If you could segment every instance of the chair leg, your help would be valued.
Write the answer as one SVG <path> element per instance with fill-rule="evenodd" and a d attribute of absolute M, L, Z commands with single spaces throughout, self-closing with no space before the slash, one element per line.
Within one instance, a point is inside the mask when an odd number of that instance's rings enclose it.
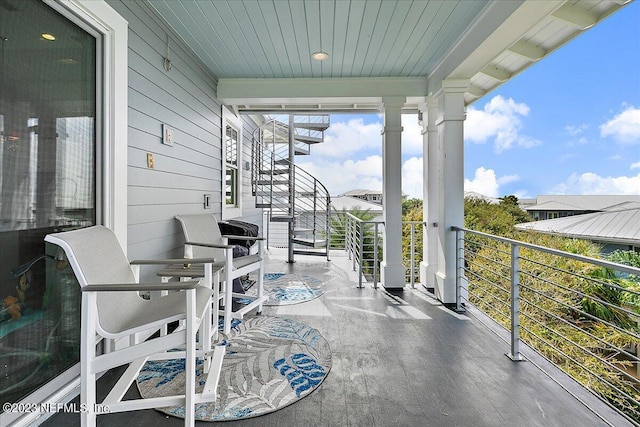
<path fill-rule="evenodd" d="M 81 369 L 81 392 L 80 401 L 81 405 L 84 409 L 81 413 L 81 423 L 82 427 L 92 427 L 96 425 L 96 376 L 89 362 L 95 359 L 95 346 L 96 322 L 92 307 L 95 311 L 96 301 L 96 293 L 82 293 L 82 299 L 81 314 L 82 318 L 81 327 L 81 345 L 80 349 Z"/>
<path fill-rule="evenodd" d="M 196 360 L 196 337 L 195 318 L 196 296 L 194 288 L 185 292 L 187 300 L 186 338 L 185 371 L 185 426 L 195 426 L 195 382 Z"/>
<path fill-rule="evenodd" d="M 232 268 L 233 270 L 232 251 L 230 250 L 226 250 L 226 261 L 224 269 L 225 277 L 225 281 L 224 285 L 225 287 L 224 330 L 225 334 L 229 334 L 231 326 L 231 317 L 233 309 L 233 300 L 232 296 L 233 290 L 233 282 L 231 276 Z"/>
<path fill-rule="evenodd" d="M 263 283 L 264 269 L 264 265 L 263 261 L 260 261 L 260 267 L 258 270 L 258 298 L 262 298 L 264 290 Z M 260 303 L 257 310 L 257 314 L 261 314 L 263 310 L 263 304 L 261 301 Z"/>
<path fill-rule="evenodd" d="M 199 329 L 200 331 L 200 345 L 203 352 L 204 370 L 208 373 L 210 366 L 210 358 L 205 354 L 211 350 L 211 330 L 212 326 L 211 322 L 212 316 L 212 305 L 208 304 L 201 320 Z M 211 289 L 213 285 L 212 264 L 204 264 L 204 274 L 205 286 Z"/>
<path fill-rule="evenodd" d="M 220 288 L 221 284 L 220 279 L 220 274 L 219 269 L 215 274 L 213 280 L 213 290 L 214 290 L 212 306 L 212 338 L 213 342 L 217 342 L 219 338 L 219 320 L 220 312 L 219 308 L 220 300 Z"/>

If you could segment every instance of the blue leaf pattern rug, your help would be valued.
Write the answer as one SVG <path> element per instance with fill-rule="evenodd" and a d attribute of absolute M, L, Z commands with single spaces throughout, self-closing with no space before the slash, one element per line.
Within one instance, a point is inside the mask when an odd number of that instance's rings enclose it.
<path fill-rule="evenodd" d="M 322 281 L 309 276 L 291 273 L 264 273 L 263 280 L 264 292 L 270 298 L 263 304 L 267 306 L 274 306 L 296 304 L 312 300 L 324 294 L 324 287 Z M 255 284 L 246 291 L 247 295 L 257 295 L 257 284 Z M 248 299 L 237 298 L 236 302 L 247 304 L 254 300 L 247 298 Z"/>
<path fill-rule="evenodd" d="M 233 321 L 231 331 L 227 336 L 221 332 L 221 341 L 227 348 L 222 368 L 218 391 L 218 398 L 215 402 L 196 404 L 196 419 L 204 421 L 228 421 L 254 417 L 275 411 L 291 404 L 313 392 L 327 376 L 332 366 L 331 352 L 328 342 L 317 330 L 300 321 L 268 316 L 257 316 Z M 171 360 L 147 362 L 136 380 L 141 395 L 146 398 L 184 393 L 184 359 Z M 202 362 L 198 361 L 196 379 L 197 392 L 202 390 L 207 375 L 202 372 Z M 167 414 L 184 418 L 184 406 L 157 409 Z"/>

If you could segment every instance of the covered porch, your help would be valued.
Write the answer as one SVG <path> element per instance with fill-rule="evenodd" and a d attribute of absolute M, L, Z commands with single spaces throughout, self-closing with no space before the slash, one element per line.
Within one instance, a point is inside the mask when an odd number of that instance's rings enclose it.
<path fill-rule="evenodd" d="M 87 88 L 96 87 L 89 114 L 72 102 L 73 114 L 93 117 L 87 147 L 87 218 L 84 222 L 57 212 L 63 205 L 56 198 L 71 198 L 72 189 L 49 188 L 59 184 L 49 179 L 57 170 L 43 150 L 20 160 L 34 170 L 18 176 L 13 158 L 37 144 L 4 144 L 3 187 L 28 181 L 39 182 L 38 191 L 44 190 L 37 205 L 26 206 L 25 197 L 2 198 L 8 239 L 43 254 L 43 234 L 64 229 L 101 224 L 113 230 L 130 259 L 182 257 L 184 240 L 173 217 L 180 214 L 210 214 L 260 223 L 263 211 L 250 193 L 251 133 L 264 123 L 263 113 L 378 112 L 384 115 L 384 256 L 380 265 L 383 288 L 358 287 L 358 277 L 341 251 L 332 253 L 330 262 L 300 255 L 293 264 L 285 264 L 286 254 L 272 249 L 266 254 L 267 270 L 296 272 L 315 277 L 327 287 L 319 299 L 292 307 L 265 308 L 264 316 L 293 317 L 317 328 L 332 346 L 333 366 L 327 379 L 309 398 L 264 417 L 241 421 L 243 425 L 623 425 L 628 422 L 568 379 L 566 389 L 546 375 L 533 352 L 522 349 L 529 362 L 515 363 L 504 356 L 509 350 L 508 340 L 489 330 L 470 314 L 458 314 L 444 307 L 459 302 L 456 263 L 459 255 L 453 228 L 462 226 L 465 107 L 627 4 L 626 1 L 212 1 L 212 2 L 66 0 L 28 3 L 51 8 L 47 13 L 72 22 L 92 37 L 97 77 L 88 80 Z M 408 288 L 402 258 L 401 118 L 404 113 L 420 113 L 424 148 L 424 262 L 419 267 L 421 284 Z M 75 343 L 68 367 L 54 374 L 53 381 L 37 383 L 19 396 L 26 402 L 60 402 L 77 393 L 79 371 Z M 25 140 L 38 132 L 27 109 L 36 111 L 40 98 L 24 98 L 24 111 L 12 111 L 20 103 L 2 100 L 3 129 L 11 124 L 21 131 L 10 137 Z M 148 410 L 132 414 L 101 415 L 99 424 L 181 425 L 182 421 Z M 79 425 L 79 414 L 60 411 L 44 422 L 45 425 Z M 7 424 L 25 425 L 39 420 L 32 414 L 1 414 Z M 62 138 L 53 127 L 40 124 L 41 140 Z M 32 258 L 14 250 L 16 259 L 6 262 L 5 271 Z M 312 53 L 329 51 L 330 63 L 310 59 Z M 35 237 L 8 234 L 15 231 L 36 229 Z M 48 124 L 61 113 L 53 101 Z M 144 280 L 157 279 L 152 269 L 144 271 Z M 234 197 L 228 199 L 228 182 L 232 182 Z M 228 151 L 240 154 L 229 162 Z M 546 372 L 554 370 L 539 360 Z"/>
<path fill-rule="evenodd" d="M 286 263 L 286 250 L 270 249 L 266 257 L 266 272 L 299 272 L 322 281 L 325 292 L 319 298 L 300 304 L 265 308 L 263 315 L 284 317 L 302 321 L 319 330 L 330 343 L 333 365 L 327 378 L 314 393 L 293 404 L 270 414 L 239 421 L 227 421 L 224 425 L 255 426 L 491 426 L 506 425 L 529 426 L 625 426 L 631 423 L 533 351 L 521 348 L 526 361 L 515 363 L 504 354 L 509 352 L 508 333 L 495 327 L 480 313 L 472 308 L 465 314 L 458 314 L 447 308 L 421 286 L 398 293 L 369 285 L 358 289 L 358 278 L 343 251 L 332 251 L 330 263 L 311 256 L 299 256 L 295 264 Z M 99 416 L 97 425 L 183 425 L 183 420 L 152 410 Z M 79 414 L 60 412 L 45 422 L 44 426 L 80 426 Z M 106 385 L 118 378 L 112 372 L 100 379 Z M 211 424 L 197 421 L 202 427 Z"/>

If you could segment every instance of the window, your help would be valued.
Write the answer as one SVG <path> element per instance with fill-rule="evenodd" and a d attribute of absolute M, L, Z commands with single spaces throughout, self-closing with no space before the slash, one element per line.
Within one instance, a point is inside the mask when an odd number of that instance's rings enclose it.
<path fill-rule="evenodd" d="M 223 202 L 223 210 L 222 214 L 224 219 L 240 216 L 242 213 L 242 173 L 241 169 L 242 159 L 242 121 L 225 107 L 223 107 L 222 115 L 223 131 Z"/>
<path fill-rule="evenodd" d="M 225 137 L 225 171 L 225 197 L 226 195 L 225 203 L 227 207 L 237 207 L 237 197 L 238 193 L 237 189 L 238 163 L 238 131 L 230 125 L 227 125 L 225 132 L 226 136 Z"/>
<path fill-rule="evenodd" d="M 559 218 L 559 214 L 556 210 L 556 212 L 548 212 L 547 215 L 547 219 L 554 219 Z"/>

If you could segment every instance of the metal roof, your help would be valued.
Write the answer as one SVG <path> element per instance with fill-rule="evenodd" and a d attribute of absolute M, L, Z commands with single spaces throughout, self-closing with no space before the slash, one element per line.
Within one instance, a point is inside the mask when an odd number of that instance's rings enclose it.
<path fill-rule="evenodd" d="M 346 196 L 357 196 L 362 195 L 360 196 L 373 195 L 381 195 L 383 194 L 382 190 L 375 190 L 359 189 L 355 189 L 346 192 L 341 195 Z"/>
<path fill-rule="evenodd" d="M 444 79 L 468 79 L 471 83 L 465 94 L 466 103 L 471 103 L 622 7 L 628 0 L 534 0 L 514 1 L 492 0 L 338 0 L 332 1 L 310 0 L 225 0 L 191 1 L 149 0 L 150 4 L 189 46 L 218 79 L 218 98 L 240 111 L 309 110 L 378 110 L 383 96 L 408 96 L 405 107 L 414 108 L 428 95 L 440 90 Z M 313 52 L 325 52 L 330 56 L 324 61 L 312 60 Z"/>
<path fill-rule="evenodd" d="M 557 234 L 567 237 L 577 238 L 610 243 L 616 243 L 640 246 L 640 207 L 635 208 L 598 212 L 567 217 L 526 223 L 516 225 L 517 229 L 534 231 L 552 234 Z"/>
<path fill-rule="evenodd" d="M 617 206 L 621 206 L 627 202 L 636 202 L 640 203 L 640 195 L 541 195 L 537 197 L 537 204 L 525 207 L 526 211 L 536 211 L 540 210 L 551 211 L 600 211 Z"/>
<path fill-rule="evenodd" d="M 367 201 L 356 197 L 342 195 L 337 197 L 332 197 L 331 202 L 332 207 L 338 211 L 342 211 L 343 209 L 347 211 L 351 211 L 357 208 L 361 210 L 367 210 L 375 214 L 380 214 L 383 212 L 383 208 L 381 204 L 373 203 Z"/>

